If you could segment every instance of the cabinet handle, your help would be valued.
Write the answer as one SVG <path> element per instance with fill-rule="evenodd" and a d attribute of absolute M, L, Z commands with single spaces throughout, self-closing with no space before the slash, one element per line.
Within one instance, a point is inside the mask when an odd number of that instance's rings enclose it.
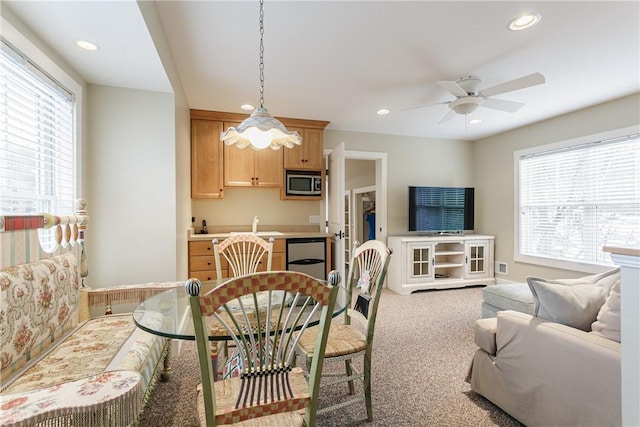
<path fill-rule="evenodd" d="M 208 260 L 207 265 L 211 265 L 211 261 L 209 261 Z"/>
<path fill-rule="evenodd" d="M 207 249 L 205 250 L 210 251 L 211 249 L 211 247 L 207 247 Z"/>
<path fill-rule="evenodd" d="M 468 262 L 468 256 L 465 256 L 465 264 L 469 263 Z"/>

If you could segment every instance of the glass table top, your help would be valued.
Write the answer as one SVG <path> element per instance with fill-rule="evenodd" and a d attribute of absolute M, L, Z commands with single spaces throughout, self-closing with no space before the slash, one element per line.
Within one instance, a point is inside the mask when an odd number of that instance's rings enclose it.
<path fill-rule="evenodd" d="M 161 293 L 147 299 L 137 306 L 133 313 L 134 322 L 141 329 L 153 334 L 169 338 L 187 340 L 194 340 L 193 318 L 190 311 L 189 296 L 186 292 L 183 285 L 174 288 Z M 333 313 L 334 318 L 344 311 L 347 305 L 347 293 L 345 287 L 339 286 L 338 293 Z M 205 294 L 224 281 L 213 280 L 202 282 L 201 295 Z M 212 332 L 220 328 L 211 328 L 209 341 L 227 341 L 232 338 L 228 335 Z M 216 322 L 212 318 L 210 322 Z"/>

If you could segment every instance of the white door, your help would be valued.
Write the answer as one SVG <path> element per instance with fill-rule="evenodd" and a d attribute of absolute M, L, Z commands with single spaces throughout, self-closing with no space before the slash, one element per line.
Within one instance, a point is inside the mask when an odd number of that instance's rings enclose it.
<path fill-rule="evenodd" d="M 344 204 L 345 180 L 345 155 L 344 142 L 340 142 L 331 152 L 328 157 L 329 161 L 328 211 L 328 230 L 331 236 L 335 237 L 335 247 L 333 253 L 335 260 L 335 269 L 339 272 L 342 279 L 342 284 L 346 282 L 345 269 L 345 261 L 344 257 L 345 251 L 344 243 L 345 231 L 344 216 L 345 208 Z"/>

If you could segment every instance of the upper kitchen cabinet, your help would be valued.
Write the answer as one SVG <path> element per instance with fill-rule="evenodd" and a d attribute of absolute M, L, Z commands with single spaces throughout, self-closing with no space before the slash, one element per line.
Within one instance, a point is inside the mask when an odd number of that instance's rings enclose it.
<path fill-rule="evenodd" d="M 286 149 L 284 153 L 284 169 L 306 170 L 320 170 L 324 169 L 323 143 L 323 129 L 309 128 L 292 128 L 288 128 L 288 130 L 298 132 L 302 138 L 302 144 L 294 147 L 290 149 Z"/>
<path fill-rule="evenodd" d="M 223 144 L 220 139 L 220 135 L 223 129 L 223 122 L 197 119 L 191 119 L 191 197 L 199 199 L 212 199 L 223 198 Z"/>
<path fill-rule="evenodd" d="M 255 187 L 282 188 L 284 180 L 283 155 L 282 149 L 278 150 L 273 150 L 269 148 L 260 150 L 255 150 L 249 147 L 240 149 L 233 145 L 224 145 L 224 152 L 225 165 L 224 172 L 224 185 L 230 187 Z M 232 122 L 224 121 L 224 130 L 230 127 L 237 127 L 241 122 Z"/>
<path fill-rule="evenodd" d="M 275 151 L 270 149 L 256 150 L 249 148 L 240 149 L 226 145 L 220 141 L 220 135 L 226 128 L 239 125 L 247 116 L 246 114 L 231 113 L 191 109 L 192 127 L 192 198 L 223 198 L 223 187 L 252 187 L 283 188 L 285 169 L 302 170 L 323 170 L 323 131 L 329 122 L 303 119 L 278 118 L 288 129 L 298 131 L 303 139 L 302 144 L 292 149 L 284 148 Z"/>

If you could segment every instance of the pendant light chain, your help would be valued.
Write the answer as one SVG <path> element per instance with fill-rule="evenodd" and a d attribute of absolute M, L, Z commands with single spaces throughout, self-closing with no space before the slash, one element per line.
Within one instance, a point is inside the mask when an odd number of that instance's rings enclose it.
<path fill-rule="evenodd" d="M 264 19 L 263 4 L 263 0 L 260 0 L 260 11 L 259 15 L 260 33 L 260 62 L 259 66 L 260 80 L 260 107 L 263 108 L 264 106 L 264 46 L 263 42 L 264 28 Z"/>

